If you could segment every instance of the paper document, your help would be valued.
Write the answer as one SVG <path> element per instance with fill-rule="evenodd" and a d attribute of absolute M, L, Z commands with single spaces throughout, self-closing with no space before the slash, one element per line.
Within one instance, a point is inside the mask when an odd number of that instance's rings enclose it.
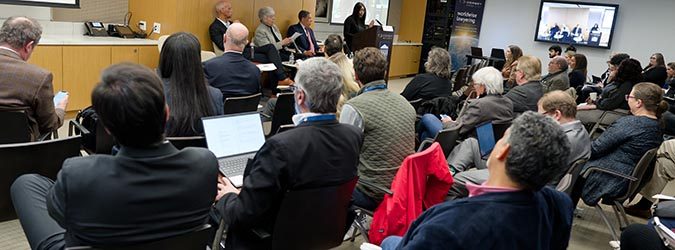
<path fill-rule="evenodd" d="M 275 65 L 273 63 L 270 63 L 266 64 L 258 64 L 256 65 L 260 70 L 264 72 L 267 71 L 273 71 L 277 69 Z"/>
<path fill-rule="evenodd" d="M 296 32 L 290 37 L 292 41 L 293 40 L 297 39 L 300 35 L 301 37 L 302 33 Z"/>

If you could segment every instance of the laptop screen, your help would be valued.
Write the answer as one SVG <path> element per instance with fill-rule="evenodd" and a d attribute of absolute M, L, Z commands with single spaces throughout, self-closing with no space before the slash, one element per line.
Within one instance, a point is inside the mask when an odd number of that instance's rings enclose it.
<path fill-rule="evenodd" d="M 493 127 L 491 122 L 487 122 L 477 126 L 476 129 L 477 138 L 479 145 L 480 152 L 482 157 L 484 157 L 491 153 L 495 145 L 495 139 L 494 134 Z"/>
<path fill-rule="evenodd" d="M 265 141 L 261 120 L 259 115 L 256 111 L 255 113 L 246 113 L 231 115 L 202 118 L 207 145 L 210 150 L 219 158 L 246 153 L 258 151 Z"/>

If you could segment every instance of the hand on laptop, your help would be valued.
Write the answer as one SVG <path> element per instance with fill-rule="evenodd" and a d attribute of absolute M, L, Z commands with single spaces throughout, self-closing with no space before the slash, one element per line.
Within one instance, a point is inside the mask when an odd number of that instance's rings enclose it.
<path fill-rule="evenodd" d="M 232 193 L 239 194 L 240 191 L 226 178 L 221 175 L 219 175 L 218 179 L 218 183 L 217 188 L 218 186 L 218 192 L 216 197 L 216 201 L 220 200 L 225 194 Z"/>

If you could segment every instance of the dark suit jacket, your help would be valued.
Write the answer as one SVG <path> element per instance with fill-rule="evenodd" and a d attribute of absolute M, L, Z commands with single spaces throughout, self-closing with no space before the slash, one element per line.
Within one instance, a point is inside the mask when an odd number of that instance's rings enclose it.
<path fill-rule="evenodd" d="M 53 100 L 54 94 L 52 82 L 52 73 L 24 61 L 16 53 L 4 49 L 0 49 L 0 107 L 13 108 L 23 108 L 27 109 L 29 127 L 33 140 L 43 134 L 51 132 L 59 128 L 63 123 L 65 111 L 61 109 L 55 109 Z"/>
<path fill-rule="evenodd" d="M 508 92 L 505 96 L 510 99 L 513 103 L 513 111 L 515 115 L 520 114 L 526 111 L 537 111 L 537 103 L 543 95 L 543 87 L 539 81 L 531 81 L 529 82 L 515 87 Z"/>
<path fill-rule="evenodd" d="M 261 240 L 251 233 L 251 229 L 263 229 L 269 233 L 273 233 L 273 228 L 278 210 L 285 192 L 289 190 L 298 190 L 343 184 L 357 176 L 357 168 L 363 136 L 362 132 L 357 127 L 339 123 L 335 120 L 304 123 L 291 130 L 276 135 L 266 141 L 246 170 L 243 186 L 239 195 L 229 194 L 223 196 L 216 206 L 225 221 L 229 226 L 226 249 L 271 249 L 270 242 Z"/>
<path fill-rule="evenodd" d="M 295 40 L 295 41 L 298 46 L 302 51 L 302 52 L 310 50 L 310 43 L 305 31 L 300 23 L 297 24 L 289 26 L 287 33 L 287 37 L 291 37 L 295 32 L 301 33 L 303 35 L 299 37 Z M 313 31 L 309 26 L 307 29 L 307 33 L 309 33 L 313 44 L 315 52 L 318 52 L 319 48 L 315 35 Z"/>
<path fill-rule="evenodd" d="M 245 96 L 261 92 L 260 79 L 261 72 L 255 65 L 248 60 L 244 58 L 242 54 L 233 52 L 229 52 L 217 57 L 203 63 L 205 75 L 210 85 L 218 89 L 222 92 L 223 98 Z"/>
<path fill-rule="evenodd" d="M 54 185 L 47 195 L 48 214 L 66 230 L 65 236 L 66 246 L 88 245 L 99 246 L 116 246 L 142 243 L 172 237 L 190 232 L 207 222 L 208 215 L 217 191 L 218 164 L 215 156 L 209 150 L 197 148 L 187 148 L 179 151 L 169 143 L 145 149 L 123 147 L 116 156 L 104 155 L 70 158 L 65 161 Z"/>
<path fill-rule="evenodd" d="M 216 18 L 209 27 L 209 33 L 211 40 L 220 50 L 224 50 L 224 44 L 223 35 L 227 32 L 227 28 L 221 21 Z"/>
<path fill-rule="evenodd" d="M 493 124 L 503 124 L 510 123 L 514 117 L 513 112 L 513 104 L 511 100 L 500 95 L 487 95 L 478 99 L 470 100 L 463 114 L 458 119 L 456 122 L 445 125 L 443 126 L 447 128 L 453 128 L 456 126 L 461 126 L 460 130 L 460 134 L 465 134 L 474 130 L 477 125 L 491 120 Z"/>

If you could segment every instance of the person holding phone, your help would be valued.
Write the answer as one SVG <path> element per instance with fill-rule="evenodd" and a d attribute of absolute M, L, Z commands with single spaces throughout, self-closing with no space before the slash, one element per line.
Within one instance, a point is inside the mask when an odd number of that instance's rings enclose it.
<path fill-rule="evenodd" d="M 366 14 L 366 9 L 365 5 L 361 2 L 357 2 L 354 7 L 352 13 L 344 22 L 344 27 L 343 31 L 344 35 L 348 48 L 352 51 L 354 50 L 352 46 L 353 42 L 353 38 L 356 34 L 365 30 L 375 25 L 372 19 L 368 25 L 365 24 Z"/>

